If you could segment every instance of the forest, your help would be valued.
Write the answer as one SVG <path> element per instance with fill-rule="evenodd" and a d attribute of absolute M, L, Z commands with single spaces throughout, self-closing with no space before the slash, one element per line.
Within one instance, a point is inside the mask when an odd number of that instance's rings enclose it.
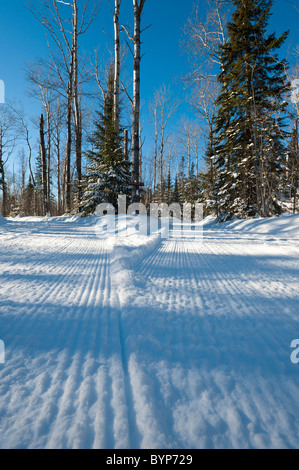
<path fill-rule="evenodd" d="M 24 65 L 29 97 L 40 102 L 40 116 L 29 116 L 21 102 L 9 101 L 0 104 L 0 210 L 3 217 L 60 215 L 81 213 L 83 217 L 93 213 L 100 202 L 115 203 L 119 194 L 126 194 L 128 202 L 143 202 L 148 208 L 151 202 L 166 203 L 203 203 L 205 214 L 217 217 L 218 221 L 230 220 L 234 215 L 241 218 L 280 215 L 283 211 L 298 212 L 299 162 L 299 48 L 294 48 L 284 57 L 281 51 L 288 45 L 289 32 L 278 35 L 271 29 L 273 0 L 207 0 L 195 2 L 182 29 L 180 52 L 188 57 L 191 70 L 178 78 L 189 110 L 188 115 L 180 115 L 181 98 L 172 93 L 172 83 L 165 83 L 158 89 L 153 89 L 151 101 L 144 103 L 142 93 L 143 57 L 151 42 L 151 25 L 143 22 L 144 11 L 151 8 L 151 0 L 108 0 L 114 36 L 109 38 L 111 48 L 107 59 L 101 55 L 101 44 L 97 51 L 86 51 L 81 46 L 82 39 L 88 36 L 91 26 L 101 13 L 99 5 L 90 1 L 43 0 L 39 2 L 26 2 L 25 7 L 42 27 L 44 34 L 38 39 L 47 45 L 47 55 Z M 149 109 L 151 134 L 146 136 L 143 115 L 144 106 Z M 293 14 L 299 16 L 298 6 L 289 1 L 293 8 Z M 129 12 L 130 21 L 123 23 L 123 12 Z"/>

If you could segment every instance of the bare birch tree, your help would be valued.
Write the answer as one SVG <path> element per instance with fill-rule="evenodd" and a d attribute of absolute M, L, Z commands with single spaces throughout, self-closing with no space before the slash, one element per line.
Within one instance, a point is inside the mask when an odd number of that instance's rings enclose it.
<path fill-rule="evenodd" d="M 58 98 L 55 102 L 53 106 L 52 121 L 52 135 L 54 151 L 56 156 L 56 164 L 57 198 L 57 205 L 56 209 L 58 215 L 61 215 L 63 209 L 62 202 L 62 198 L 63 188 L 61 175 L 62 157 L 63 147 L 62 143 L 64 120 L 65 107 L 62 101 Z"/>
<path fill-rule="evenodd" d="M 140 128 L 140 73 L 141 51 L 141 36 L 142 32 L 141 27 L 141 18 L 146 0 L 133 0 L 134 14 L 134 34 L 133 38 L 134 46 L 134 55 L 133 78 L 133 110 L 132 133 L 132 187 L 133 185 L 132 194 L 132 202 L 139 202 L 140 198 L 140 188 L 141 184 L 140 177 L 140 136 L 139 132 Z"/>
<path fill-rule="evenodd" d="M 199 171 L 199 141 L 202 135 L 202 130 L 200 126 L 196 123 L 185 117 L 183 117 L 180 123 L 180 127 L 178 131 L 178 141 L 182 150 L 182 154 L 187 162 L 187 175 L 189 180 L 191 177 L 192 162 L 194 164 L 196 173 L 196 177 L 198 177 Z"/>
<path fill-rule="evenodd" d="M 11 107 L 16 117 L 17 122 L 17 126 L 19 130 L 20 137 L 25 141 L 28 151 L 27 158 L 29 173 L 31 181 L 33 188 L 33 200 L 34 216 L 36 213 L 36 183 L 33 171 L 32 160 L 33 152 L 33 148 L 31 140 L 30 131 L 30 126 L 27 120 L 22 107 Z"/>
<path fill-rule="evenodd" d="M 157 179 L 161 190 L 164 176 L 164 166 L 165 148 L 168 138 L 167 131 L 167 127 L 171 118 L 179 106 L 179 101 L 173 98 L 169 87 L 163 86 L 155 92 L 153 100 L 150 106 L 154 125 L 154 164 L 153 187 L 153 194 L 155 194 L 157 185 Z"/>
<path fill-rule="evenodd" d="M 2 208 L 1 212 L 4 217 L 8 215 L 9 209 L 8 192 L 8 188 L 6 174 L 6 165 L 15 148 L 17 137 L 17 132 L 16 119 L 15 115 L 10 107 L 2 105 L 0 108 L 0 189 L 2 192 Z"/>
<path fill-rule="evenodd" d="M 227 12 L 226 7 L 230 2 L 230 0 L 205 0 L 206 8 L 206 15 L 203 19 L 202 10 L 202 4 L 195 4 L 193 12 L 188 20 L 184 30 L 186 38 L 183 44 L 185 49 L 193 59 L 192 64 L 193 71 L 185 78 L 186 81 L 197 82 L 203 79 L 210 79 L 215 80 L 219 69 L 223 69 L 221 57 L 221 52 L 219 46 L 225 44 L 226 37 Z"/>
<path fill-rule="evenodd" d="M 67 133 L 64 170 L 65 198 L 65 208 L 68 213 L 71 209 L 71 162 L 72 140 L 72 122 L 74 117 L 75 139 L 75 154 L 78 185 L 78 202 L 80 202 L 81 195 L 82 161 L 82 126 L 81 103 L 79 83 L 79 58 L 78 54 L 79 46 L 79 37 L 87 31 L 97 14 L 98 8 L 96 8 L 88 15 L 89 0 L 85 1 L 82 7 L 80 18 L 78 12 L 78 0 L 69 1 L 57 0 L 43 0 L 40 6 L 35 8 L 29 4 L 29 9 L 41 24 L 45 27 L 47 39 L 48 47 L 52 60 L 52 66 L 56 73 L 67 100 L 67 117 L 66 121 Z M 65 10 L 61 10 L 65 7 L 70 8 L 71 14 L 66 18 Z M 71 31 L 68 30 L 68 22 L 71 22 Z M 58 53 L 58 60 L 55 56 L 55 48 Z"/>
<path fill-rule="evenodd" d="M 51 146 L 52 142 L 52 119 L 53 115 L 52 110 L 53 103 L 57 98 L 57 92 L 58 82 L 56 77 L 54 77 L 50 66 L 44 61 L 40 61 L 37 63 L 28 64 L 26 72 L 26 78 L 32 86 L 32 90 L 28 93 L 31 96 L 39 99 L 44 110 L 45 116 L 45 126 L 46 166 L 47 201 L 50 201 L 51 197 L 51 192 L 52 150 Z M 34 183 L 33 175 L 31 173 L 32 182 Z M 50 202 L 48 209 L 50 212 Z M 23 121 L 23 127 L 25 131 L 24 125 Z"/>
<path fill-rule="evenodd" d="M 119 117 L 120 111 L 119 107 L 120 91 L 120 27 L 119 18 L 120 12 L 121 0 L 114 0 L 114 13 L 113 17 L 114 23 L 114 93 L 113 114 L 116 132 L 118 136 L 119 133 Z"/>
<path fill-rule="evenodd" d="M 202 81 L 198 83 L 190 100 L 190 103 L 199 119 L 201 123 L 201 127 L 204 133 L 203 136 L 207 144 L 208 150 L 208 159 L 207 163 L 211 178 L 211 184 L 214 183 L 215 176 L 214 155 L 213 155 L 215 136 L 215 128 L 214 121 L 216 114 L 216 99 L 219 93 L 219 85 L 212 81 Z"/>
<path fill-rule="evenodd" d="M 194 6 L 194 10 L 185 27 L 185 31 L 186 39 L 184 45 L 185 49 L 189 53 L 193 60 L 191 73 L 185 79 L 186 83 L 195 84 L 195 88 L 192 92 L 191 104 L 194 106 L 200 117 L 204 118 L 208 126 L 208 145 L 210 149 L 213 146 L 214 132 L 213 124 L 215 112 L 215 102 L 217 98 L 219 88 L 216 83 L 216 78 L 220 71 L 224 71 L 224 65 L 221 56 L 221 46 L 225 44 L 227 37 L 227 22 L 230 0 L 205 0 L 206 6 L 206 15 L 203 17 L 201 5 L 198 4 Z M 210 159 L 209 166 L 212 174 L 214 174 L 213 161 Z M 226 162 L 228 168 L 231 163 L 228 156 Z"/>

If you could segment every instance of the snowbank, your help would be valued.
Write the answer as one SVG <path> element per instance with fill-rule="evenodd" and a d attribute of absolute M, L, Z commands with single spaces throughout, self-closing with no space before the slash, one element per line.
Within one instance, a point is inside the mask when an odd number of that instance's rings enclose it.
<path fill-rule="evenodd" d="M 65 223 L 74 224 L 91 227 L 96 225 L 96 231 L 99 238 L 104 238 L 110 241 L 114 246 L 116 238 L 119 242 L 128 246 L 145 245 L 149 244 L 148 236 L 144 235 L 144 230 L 140 230 L 136 229 L 138 222 L 142 222 L 143 227 L 149 227 L 150 221 L 150 217 L 144 216 L 126 216 L 120 215 L 115 218 L 116 223 L 113 225 L 114 216 L 100 216 L 94 215 L 86 217 L 82 217 L 80 213 L 75 215 L 65 215 L 57 217 L 39 217 L 35 216 L 18 218 L 12 218 L 4 219 L 0 214 L 0 224 L 5 224 L 7 220 L 21 222 L 30 222 Z M 206 217 L 203 222 L 204 230 L 229 230 L 246 233 L 271 235 L 279 237 L 299 237 L 299 214 L 285 213 L 279 217 L 242 219 L 234 218 L 228 222 L 217 223 L 216 219 L 212 216 Z M 154 233 L 153 237 L 159 236 Z"/>
<path fill-rule="evenodd" d="M 154 235 L 148 236 L 139 232 L 138 222 L 137 218 L 133 216 L 118 216 L 116 224 L 117 233 L 113 232 L 109 233 L 109 226 L 107 233 L 107 243 L 111 250 L 110 267 L 112 285 L 117 290 L 120 303 L 126 298 L 129 290 L 135 290 L 135 286 L 134 271 L 142 259 L 154 250 L 159 243 L 161 239 Z M 101 218 L 97 224 L 97 234 L 100 233 L 106 220 Z M 148 221 L 148 217 L 140 216 L 139 220 L 146 228 Z M 111 231 L 112 226 L 110 226 Z"/>
<path fill-rule="evenodd" d="M 220 230 L 231 230 L 246 233 L 270 235 L 282 238 L 295 238 L 299 237 L 299 214 L 294 214 L 284 213 L 282 216 L 278 217 L 246 219 L 239 219 L 235 218 L 227 222 L 217 223 L 213 217 L 207 217 L 204 221 L 204 230 L 211 230 L 215 229 Z"/>

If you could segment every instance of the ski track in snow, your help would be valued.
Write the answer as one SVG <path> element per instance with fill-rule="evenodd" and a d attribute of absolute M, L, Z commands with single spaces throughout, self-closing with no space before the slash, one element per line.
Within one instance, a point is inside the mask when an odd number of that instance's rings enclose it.
<path fill-rule="evenodd" d="M 110 306 L 113 302 L 109 274 L 109 252 L 100 240 L 95 238 L 94 231 L 74 232 L 61 248 L 60 235 L 49 243 L 48 234 L 35 240 L 19 237 L 10 238 L 18 256 L 10 264 L 12 274 L 3 269 L 0 294 L 1 318 L 1 334 L 6 340 L 6 363 L 0 372 L 0 392 L 1 396 L 0 425 L 2 447 L 97 448 L 129 447 L 128 435 L 127 412 L 124 393 L 124 375 L 121 358 L 118 328 L 118 312 Z M 10 247 L 1 244 L 1 261 L 11 260 Z M 7 290 L 4 282 L 11 277 Z M 28 257 L 28 247 L 34 251 Z M 37 253 L 32 249 L 37 243 Z M 23 249 L 26 254 L 22 257 Z"/>
<path fill-rule="evenodd" d="M 298 239 L 279 235 L 247 233 L 241 230 L 222 230 L 207 227 L 203 242 L 191 240 L 146 240 L 138 246 L 125 238 L 118 247 L 109 241 L 96 238 L 93 224 L 29 218 L 24 221 L 10 221 L 0 228 L 0 338 L 5 342 L 6 362 L 0 365 L 0 448 L 272 448 L 299 448 L 299 365 L 290 362 L 290 342 L 299 336 L 298 303 Z"/>

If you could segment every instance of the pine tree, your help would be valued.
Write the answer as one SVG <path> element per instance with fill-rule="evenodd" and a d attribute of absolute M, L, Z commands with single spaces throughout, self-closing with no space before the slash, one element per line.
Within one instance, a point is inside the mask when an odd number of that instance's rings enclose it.
<path fill-rule="evenodd" d="M 178 176 L 179 175 L 176 175 L 173 190 L 172 199 L 174 203 L 179 203 L 181 204 L 179 189 Z"/>
<path fill-rule="evenodd" d="M 35 190 L 34 186 L 32 182 L 31 176 L 29 176 L 29 181 L 22 193 L 21 204 L 21 214 L 24 216 L 34 215 L 34 191 Z"/>
<path fill-rule="evenodd" d="M 193 204 L 198 201 L 200 192 L 199 182 L 195 175 L 195 169 L 193 161 L 191 164 L 190 172 L 190 176 L 186 179 L 185 186 L 185 202 Z"/>
<path fill-rule="evenodd" d="M 297 194 L 299 186 L 299 142 L 298 123 L 298 119 L 292 132 L 291 136 L 291 140 L 288 149 L 287 155 L 286 176 L 287 180 L 287 184 L 289 191 L 289 196 L 292 201 L 292 209 L 295 214 L 297 207 L 297 202 L 298 198 Z"/>
<path fill-rule="evenodd" d="M 215 147 L 215 160 L 217 171 L 217 176 L 214 186 L 214 192 L 217 196 L 216 208 L 221 220 L 235 215 L 245 217 L 258 215 L 267 216 L 280 213 L 281 208 L 278 204 L 280 180 L 283 171 L 284 139 L 286 135 L 284 128 L 284 120 L 287 103 L 284 99 L 284 95 L 289 89 L 285 73 L 286 63 L 279 60 L 275 52 L 285 41 L 287 32 L 276 39 L 275 34 L 267 35 L 267 30 L 273 0 L 233 0 L 236 8 L 228 27 L 228 41 L 221 49 L 223 70 L 218 79 L 223 88 L 217 101 L 218 106 L 216 122 L 217 141 Z"/>
<path fill-rule="evenodd" d="M 106 202 L 116 206 L 119 193 L 120 194 L 130 195 L 130 163 L 124 155 L 121 142 L 121 132 L 115 124 L 113 109 L 113 101 L 114 97 L 113 84 L 113 70 L 110 69 L 107 82 L 107 88 L 102 111 L 97 113 L 98 118 L 95 124 L 96 129 L 92 139 L 93 149 L 86 153 L 87 165 L 86 183 L 82 201 L 82 211 L 85 216 L 94 212 L 98 204 Z"/>
<path fill-rule="evenodd" d="M 178 176 L 177 174 L 178 182 L 178 192 L 180 203 L 183 204 L 186 202 L 186 185 L 187 179 L 183 171 L 179 171 Z"/>

